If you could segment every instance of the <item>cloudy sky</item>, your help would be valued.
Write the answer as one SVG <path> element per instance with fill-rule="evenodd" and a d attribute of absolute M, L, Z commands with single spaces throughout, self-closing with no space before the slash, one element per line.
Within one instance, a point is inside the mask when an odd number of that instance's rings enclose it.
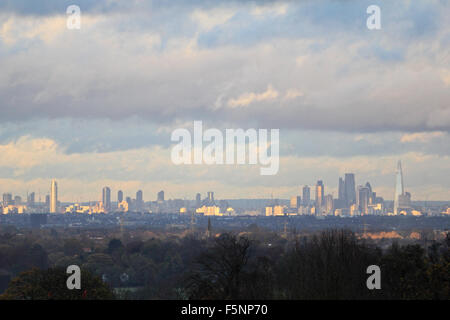
<path fill-rule="evenodd" d="M 149 1 L 84 0 L 54 1 L 1 0 L 0 5 L 0 191 L 23 195 L 31 191 L 44 195 L 49 192 L 51 178 L 58 179 L 61 201 L 100 200 L 102 186 L 111 186 L 114 201 L 119 188 L 132 197 L 137 189 L 143 189 L 145 200 L 155 200 L 157 191 L 164 189 L 168 198 L 194 198 L 196 192 L 215 191 L 217 198 L 251 198 L 288 197 L 298 194 L 301 186 L 323 179 L 326 193 L 337 195 L 338 176 L 354 171 L 358 185 L 370 181 L 376 192 L 387 199 L 393 199 L 396 161 L 402 159 L 406 189 L 412 193 L 413 200 L 450 200 L 450 0 L 402 1 L 201 1 L 197 0 Z M 175 128 L 192 129 L 194 120 L 201 120 L 206 128 L 280 128 L 280 170 L 276 176 L 260 176 L 258 165 L 173 165 L 170 159 L 171 133 Z M 66 7 L 73 3 L 81 7 L 81 30 L 67 30 Z M 381 30 L 368 30 L 366 9 L 372 3 L 381 7 Z"/>

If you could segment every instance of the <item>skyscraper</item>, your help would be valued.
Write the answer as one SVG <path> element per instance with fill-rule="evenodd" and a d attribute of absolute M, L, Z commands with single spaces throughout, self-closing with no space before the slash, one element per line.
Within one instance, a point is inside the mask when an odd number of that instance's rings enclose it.
<path fill-rule="evenodd" d="M 345 191 L 345 184 L 344 180 L 340 177 L 339 176 L 338 193 L 338 199 L 337 204 L 338 202 L 338 208 L 342 208 L 346 206 Z"/>
<path fill-rule="evenodd" d="M 214 205 L 214 192 L 210 191 L 207 194 L 207 199 L 208 205 Z"/>
<path fill-rule="evenodd" d="M 356 203 L 356 195 L 355 182 L 355 178 L 353 173 L 346 173 L 345 176 L 345 182 L 344 180 L 345 188 L 345 205 L 346 207 L 350 207 L 351 205 Z"/>
<path fill-rule="evenodd" d="M 292 198 L 291 196 L 290 203 L 290 208 L 297 209 L 298 209 L 301 204 L 301 197 L 299 196 L 293 196 Z"/>
<path fill-rule="evenodd" d="M 323 206 L 324 202 L 324 185 L 322 180 L 318 180 L 320 181 L 317 181 L 315 193 L 316 208 L 320 209 Z"/>
<path fill-rule="evenodd" d="M 404 187 L 403 175 L 402 170 L 401 161 L 399 160 L 397 165 L 396 178 L 396 182 L 394 200 L 394 214 L 398 214 L 400 208 L 409 208 L 410 206 L 411 196 L 409 192 L 405 192 Z"/>
<path fill-rule="evenodd" d="M 308 206 L 310 202 L 310 190 L 309 186 L 305 185 L 303 188 L 302 192 L 303 200 L 303 205 Z"/>
<path fill-rule="evenodd" d="M 157 197 L 157 201 L 160 202 L 164 202 L 164 192 L 162 189 L 159 193 L 158 191 Z"/>
<path fill-rule="evenodd" d="M 196 195 L 196 206 L 197 208 L 201 206 L 201 195 L 202 194 L 198 193 Z"/>
<path fill-rule="evenodd" d="M 361 215 L 365 215 L 368 214 L 368 210 L 369 200 L 370 191 L 369 188 L 360 186 L 358 189 L 358 201 L 359 209 L 361 213 Z"/>
<path fill-rule="evenodd" d="M 118 192 L 117 199 L 118 203 L 122 202 L 123 200 L 123 193 L 120 189 Z"/>
<path fill-rule="evenodd" d="M 138 190 L 136 194 L 136 209 L 137 211 L 141 211 L 143 208 L 143 194 L 142 190 Z"/>
<path fill-rule="evenodd" d="M 33 192 L 31 193 L 27 196 L 27 206 L 32 207 L 34 207 L 35 203 L 35 193 Z"/>
<path fill-rule="evenodd" d="M 325 208 L 326 214 L 331 215 L 335 214 L 334 213 L 334 203 L 332 194 L 329 194 L 325 196 L 324 201 Z"/>
<path fill-rule="evenodd" d="M 106 212 L 110 211 L 111 207 L 111 191 L 109 187 L 104 187 L 102 191 L 102 200 L 103 206 Z"/>
<path fill-rule="evenodd" d="M 5 207 L 9 205 L 12 205 L 13 203 L 12 194 L 8 193 L 4 193 L 3 196 L 3 206 Z"/>
<path fill-rule="evenodd" d="M 50 213 L 56 213 L 57 211 L 57 184 L 56 180 L 52 180 L 51 185 L 50 205 Z"/>

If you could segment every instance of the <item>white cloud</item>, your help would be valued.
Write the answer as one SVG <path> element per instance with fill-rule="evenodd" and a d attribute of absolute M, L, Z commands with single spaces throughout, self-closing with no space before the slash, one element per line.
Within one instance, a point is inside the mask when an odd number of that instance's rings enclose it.
<path fill-rule="evenodd" d="M 273 100 L 277 98 L 279 94 L 278 91 L 273 88 L 272 85 L 268 85 L 267 90 L 265 91 L 260 93 L 248 92 L 241 95 L 238 98 L 234 99 L 230 99 L 228 102 L 228 106 L 232 108 L 241 107 L 245 107 L 255 102 L 259 102 L 269 100 Z"/>
<path fill-rule="evenodd" d="M 405 134 L 401 137 L 400 141 L 403 143 L 418 142 L 426 143 L 433 139 L 444 136 L 446 134 L 443 132 L 418 132 L 420 133 L 415 133 Z"/>
<path fill-rule="evenodd" d="M 263 6 L 257 6 L 251 9 L 251 14 L 255 16 L 260 16 L 273 15 L 277 16 L 278 15 L 285 15 L 287 12 L 289 7 L 287 3 L 274 3 L 276 4 L 272 4 Z"/>
<path fill-rule="evenodd" d="M 219 25 L 221 25 L 225 23 L 229 20 L 235 15 L 236 11 L 235 9 L 227 8 L 213 8 L 215 9 L 206 10 L 196 9 L 191 15 L 191 19 L 199 24 L 200 28 L 204 31 L 208 31 Z"/>

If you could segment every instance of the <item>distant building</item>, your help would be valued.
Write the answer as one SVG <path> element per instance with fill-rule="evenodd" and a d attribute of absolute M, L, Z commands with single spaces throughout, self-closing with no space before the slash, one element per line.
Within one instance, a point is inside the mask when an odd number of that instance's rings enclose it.
<path fill-rule="evenodd" d="M 305 185 L 303 188 L 302 192 L 303 204 L 304 206 L 308 206 L 310 203 L 310 190 L 309 186 Z"/>
<path fill-rule="evenodd" d="M 196 209 L 196 213 L 203 213 L 203 215 L 208 216 L 214 215 L 216 216 L 220 216 L 224 215 L 220 212 L 220 207 L 216 206 L 203 206 L 200 208 Z"/>
<path fill-rule="evenodd" d="M 109 212 L 111 209 L 111 191 L 109 187 L 104 187 L 102 191 L 102 201 L 105 212 Z"/>
<path fill-rule="evenodd" d="M 138 211 L 142 211 L 143 209 L 143 205 L 144 203 L 143 198 L 143 194 L 142 190 L 138 190 L 136 194 L 136 210 Z"/>
<path fill-rule="evenodd" d="M 56 180 L 52 180 L 51 186 L 50 205 L 50 213 L 56 213 L 57 211 L 58 191 L 57 184 Z"/>
<path fill-rule="evenodd" d="M 3 196 L 3 207 L 6 207 L 13 204 L 12 194 L 8 193 L 4 193 Z"/>
<path fill-rule="evenodd" d="M 123 191 L 119 190 L 118 193 L 117 198 L 117 202 L 120 203 L 123 201 Z"/>
<path fill-rule="evenodd" d="M 33 192 L 31 193 L 27 196 L 27 206 L 30 207 L 34 207 L 35 205 L 35 193 Z"/>
<path fill-rule="evenodd" d="M 299 196 L 293 196 L 295 197 L 291 197 L 290 202 L 290 208 L 297 209 L 300 207 L 301 203 L 301 197 Z"/>
<path fill-rule="evenodd" d="M 345 207 L 350 207 L 351 205 L 356 203 L 356 194 L 355 181 L 355 177 L 353 173 L 346 173 L 344 182 L 345 188 Z"/>
<path fill-rule="evenodd" d="M 50 195 L 46 195 L 45 200 L 45 206 L 48 210 L 50 207 Z"/>
<path fill-rule="evenodd" d="M 404 192 L 403 176 L 401 162 L 399 159 L 397 166 L 396 177 L 396 182 L 394 200 L 394 215 L 400 214 L 399 213 L 401 209 L 410 209 L 411 205 L 411 194 L 408 192 Z"/>
<path fill-rule="evenodd" d="M 196 206 L 197 208 L 201 206 L 201 195 L 202 194 L 198 193 L 196 195 Z"/>
<path fill-rule="evenodd" d="M 334 203 L 332 194 L 327 194 L 329 195 L 326 195 L 324 200 L 325 204 L 325 211 L 327 215 L 333 215 L 334 213 Z"/>
<path fill-rule="evenodd" d="M 320 210 L 324 203 L 324 185 L 322 180 L 318 180 L 316 185 L 315 196 L 316 207 Z"/>
<path fill-rule="evenodd" d="M 359 187 L 358 194 L 358 207 L 361 213 L 361 215 L 366 215 L 370 212 L 368 210 L 369 206 L 369 202 L 370 192 L 369 188 L 365 187 Z"/>
<path fill-rule="evenodd" d="M 157 201 L 161 203 L 162 202 L 164 202 L 164 191 L 162 190 L 158 192 L 157 197 Z"/>
<path fill-rule="evenodd" d="M 337 205 L 338 203 L 339 208 L 345 207 L 346 205 L 346 200 L 345 193 L 346 195 L 345 188 L 345 183 L 343 178 L 339 177 L 338 190 L 338 200 Z"/>
<path fill-rule="evenodd" d="M 207 194 L 207 199 L 206 199 L 208 204 L 211 205 L 215 204 L 214 203 L 214 192 L 210 191 Z"/>
<path fill-rule="evenodd" d="M 118 207 L 119 211 L 126 212 L 130 211 L 129 210 L 129 202 L 125 201 L 122 201 L 118 203 Z M 129 199 L 128 197 L 127 199 Z M 131 202 L 131 199 L 130 200 Z"/>
<path fill-rule="evenodd" d="M 21 197 L 17 195 L 17 196 L 14 197 L 14 205 L 17 206 L 21 205 L 22 203 L 22 199 Z"/>

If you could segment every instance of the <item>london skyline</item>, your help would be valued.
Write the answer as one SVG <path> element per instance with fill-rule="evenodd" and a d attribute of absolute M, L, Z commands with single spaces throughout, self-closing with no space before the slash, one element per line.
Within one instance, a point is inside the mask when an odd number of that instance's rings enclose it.
<path fill-rule="evenodd" d="M 289 198 L 305 184 L 312 186 L 319 180 L 323 180 L 328 192 L 338 196 L 338 179 L 348 172 L 354 173 L 358 184 L 369 182 L 386 201 L 394 198 L 396 162 L 402 160 L 406 188 L 416 200 L 445 201 L 450 199 L 450 115 L 449 6 L 439 1 L 381 1 L 382 25 L 381 30 L 368 30 L 366 26 L 368 0 L 356 3 L 338 2 L 334 5 L 318 2 L 266 1 L 262 3 L 210 1 L 206 3 L 145 1 L 112 5 L 109 1 L 81 2 L 81 30 L 68 30 L 66 25 L 68 1 L 23 4 L 19 1 L 2 1 L 0 9 L 0 191 L 26 196 L 27 191 L 46 196 L 51 179 L 57 180 L 60 200 L 69 202 L 99 200 L 104 186 L 130 194 L 140 190 L 153 195 L 164 189 L 170 198 L 191 198 L 195 193 L 213 190 L 223 198 Z M 280 129 L 280 163 L 277 175 L 260 177 L 257 165 L 234 166 L 174 165 L 170 159 L 170 132 L 179 127 L 191 129 L 194 120 L 200 120 L 209 128 Z"/>

